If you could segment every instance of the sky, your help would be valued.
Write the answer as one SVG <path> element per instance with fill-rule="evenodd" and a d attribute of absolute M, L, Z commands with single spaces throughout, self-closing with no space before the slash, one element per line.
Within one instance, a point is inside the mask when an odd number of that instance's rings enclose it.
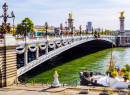
<path fill-rule="evenodd" d="M 119 21 L 120 13 L 118 12 L 125 11 L 124 15 L 125 17 L 125 30 L 130 30 L 130 0 L 0 0 L 0 15 L 2 15 L 3 11 L 2 7 L 5 2 L 6 2 L 8 6 L 8 10 L 7 12 L 11 17 L 11 12 L 13 11 L 15 15 L 15 25 L 16 25 L 21 22 L 24 18 L 29 17 L 35 25 L 44 25 L 46 21 L 47 23 L 48 21 L 48 25 L 51 26 L 59 27 L 61 23 L 62 23 L 64 27 L 66 26 L 65 22 L 69 17 L 69 15 L 68 14 L 72 12 L 73 15 L 72 16 L 74 20 L 74 25 L 76 29 L 79 29 L 80 24 L 82 27 L 82 29 L 86 29 L 86 26 L 88 21 L 92 22 L 93 29 L 94 28 L 100 28 L 112 30 L 118 30 L 119 28 Z M 9 17 L 8 21 L 12 26 L 13 22 L 13 19 Z M 1 24 L 3 20 L 1 17 L 0 20 L 0 24 Z"/>

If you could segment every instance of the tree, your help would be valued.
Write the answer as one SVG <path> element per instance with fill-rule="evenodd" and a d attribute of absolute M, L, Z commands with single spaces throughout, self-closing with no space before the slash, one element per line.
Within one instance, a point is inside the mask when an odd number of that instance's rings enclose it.
<path fill-rule="evenodd" d="M 17 24 L 17 34 L 19 34 L 23 35 L 24 33 L 23 28 L 24 28 L 21 24 Z"/>
<path fill-rule="evenodd" d="M 26 24 L 30 26 L 27 27 L 27 33 L 31 32 L 29 31 L 34 31 L 34 25 L 32 21 L 27 17 L 26 19 L 25 17 L 24 21 L 23 19 L 21 24 L 17 24 L 17 34 L 19 34 L 23 35 L 24 34 L 26 30 L 25 27 L 23 27 L 25 21 L 28 23 Z"/>
<path fill-rule="evenodd" d="M 22 19 L 22 26 L 26 20 L 27 21 L 27 25 L 29 25 L 28 29 L 27 27 L 27 32 L 34 31 L 34 25 L 32 21 L 27 17 L 27 19 L 26 17 L 23 21 Z M 26 28 L 22 29 L 25 30 L 25 29 Z"/>

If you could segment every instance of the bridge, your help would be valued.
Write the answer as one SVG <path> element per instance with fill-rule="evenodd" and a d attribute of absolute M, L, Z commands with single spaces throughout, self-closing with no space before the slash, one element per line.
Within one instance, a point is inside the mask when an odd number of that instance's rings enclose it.
<path fill-rule="evenodd" d="M 103 42 L 104 41 L 111 43 L 112 43 L 116 46 L 117 41 L 116 43 L 118 37 L 117 36 L 109 35 L 100 35 L 100 38 L 95 38 L 93 34 L 89 35 L 65 36 L 63 38 L 63 35 L 59 37 L 52 37 L 48 38 L 42 37 L 27 37 L 25 42 L 25 38 L 15 38 L 10 34 L 5 34 L 5 38 L 4 39 L 0 39 L 0 55 L 1 67 L 3 66 L 0 73 L 1 75 L 0 77 L 2 77 L 2 75 L 4 68 L 6 68 L 5 77 L 9 76 L 8 78 L 10 79 L 9 81 L 11 85 L 15 78 L 20 76 L 25 73 L 34 68 L 40 64 L 57 55 L 63 52 L 64 52 L 69 49 L 84 43 L 86 43 L 90 41 L 99 40 Z M 24 61 L 22 65 L 16 64 L 18 63 L 18 59 L 17 56 L 19 55 L 23 55 L 24 57 L 20 60 Z M 29 59 L 28 57 L 29 51 L 35 53 L 35 58 L 30 60 Z M 40 50 L 44 51 L 45 53 L 40 54 Z M 6 60 L 6 64 L 1 64 L 5 61 L 3 60 Z M 3 55 L 5 51 L 6 51 L 5 57 L 4 55 Z M 12 78 L 12 76 L 16 76 L 13 79 Z M 10 81 L 12 80 L 13 80 L 11 83 Z M 5 80 L 8 81 L 7 79 Z M 15 81 L 17 81 L 16 79 Z"/>
<path fill-rule="evenodd" d="M 46 39 L 41 38 L 37 37 L 30 38 L 26 43 L 24 40 L 25 39 L 16 39 L 17 45 L 18 45 L 20 46 L 16 48 L 17 54 L 23 54 L 24 52 L 24 66 L 18 69 L 17 72 L 17 76 L 20 76 L 25 73 L 34 68 L 38 65 L 55 56 L 71 48 L 81 44 L 84 43 L 94 40 L 100 40 L 109 42 L 114 44 L 115 46 L 116 44 L 116 38 L 115 36 L 107 35 L 101 35 L 101 37 L 99 38 L 94 38 L 94 36 L 90 35 L 83 35 L 85 36 L 67 37 L 63 38 L 57 37 L 51 37 L 51 38 L 46 40 Z M 35 54 L 36 56 L 35 60 L 31 60 L 31 62 L 28 62 L 28 50 L 32 52 L 33 52 L 37 53 Z M 44 52 L 46 53 L 40 56 L 39 55 L 39 49 L 46 51 Z M 50 49 L 52 50 L 49 50 Z"/>

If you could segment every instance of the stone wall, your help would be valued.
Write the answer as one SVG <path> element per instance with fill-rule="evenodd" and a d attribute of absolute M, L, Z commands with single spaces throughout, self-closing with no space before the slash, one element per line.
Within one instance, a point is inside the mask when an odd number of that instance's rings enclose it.
<path fill-rule="evenodd" d="M 17 78 L 17 64 L 16 51 L 16 47 L 19 47 L 15 45 L 11 46 L 8 46 L 4 47 L 6 46 L 1 46 L 0 49 L 0 58 L 1 62 L 0 67 L 0 87 L 3 87 L 14 84 L 16 82 Z"/>

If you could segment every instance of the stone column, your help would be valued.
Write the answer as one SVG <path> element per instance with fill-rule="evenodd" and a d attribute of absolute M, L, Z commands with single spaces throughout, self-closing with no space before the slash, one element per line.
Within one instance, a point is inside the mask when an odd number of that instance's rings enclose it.
<path fill-rule="evenodd" d="M 15 82 L 16 84 L 17 78 L 17 59 L 16 55 L 17 57 L 16 48 L 17 47 L 19 46 L 17 45 L 16 44 L 15 38 L 11 35 L 13 34 L 5 34 L 4 37 L 4 39 L 3 39 L 5 43 L 2 45 L 0 45 L 0 87 L 3 87 L 14 84 Z"/>
<path fill-rule="evenodd" d="M 121 43 L 121 37 L 122 36 L 118 35 L 116 41 L 116 45 L 119 47 Z"/>

